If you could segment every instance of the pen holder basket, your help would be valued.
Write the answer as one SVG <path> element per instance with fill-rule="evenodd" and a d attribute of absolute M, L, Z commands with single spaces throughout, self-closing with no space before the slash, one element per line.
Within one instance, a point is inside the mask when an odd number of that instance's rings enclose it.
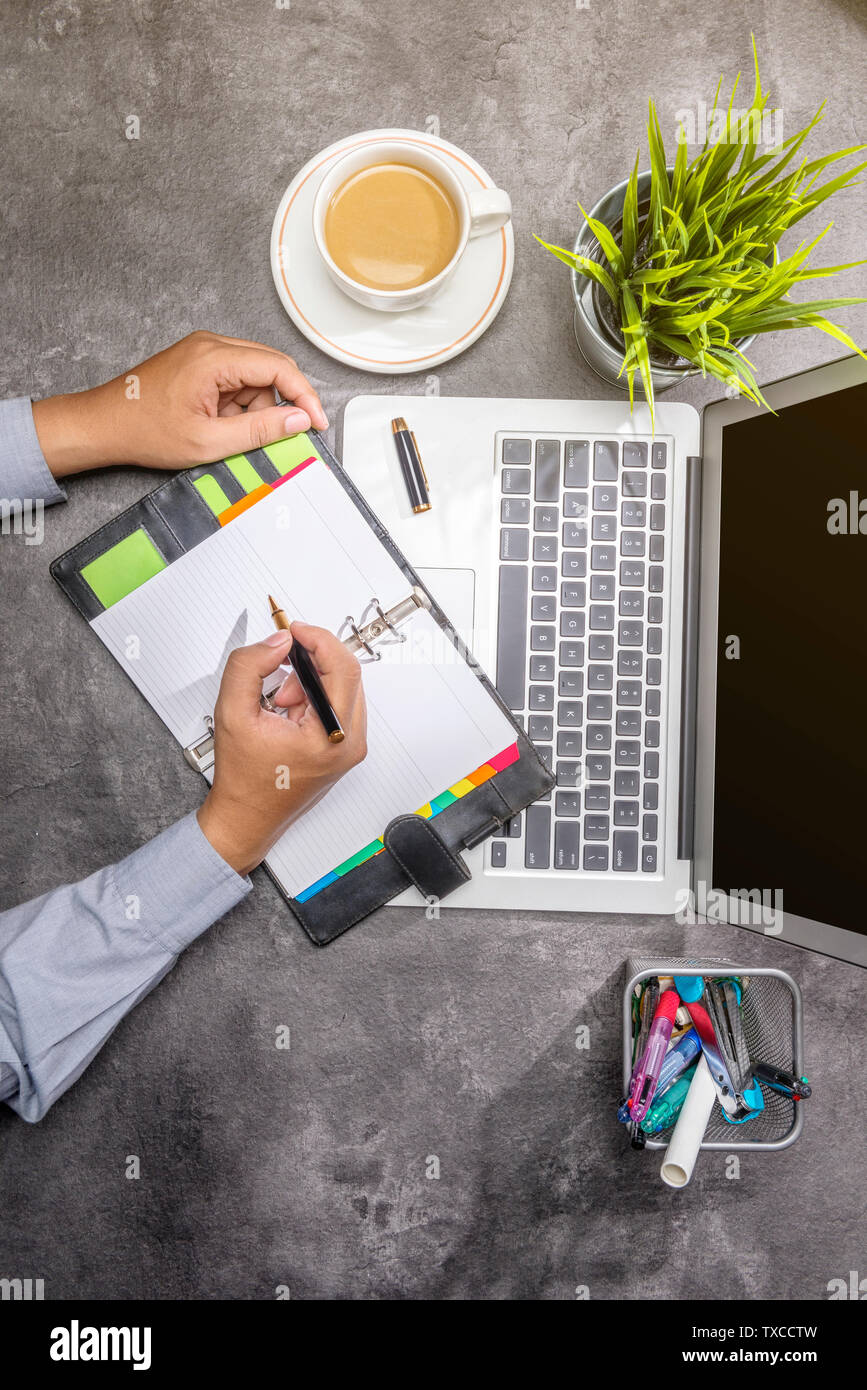
<path fill-rule="evenodd" d="M 716 958 L 662 958 L 630 957 L 626 963 L 626 981 L 623 998 L 623 1095 L 627 1094 L 632 1071 L 632 1050 L 633 1040 L 632 1003 L 634 987 L 650 976 L 694 975 L 748 978 L 749 983 L 743 991 L 742 1019 L 747 1047 L 752 1063 L 764 1062 L 801 1076 L 804 1072 L 802 995 L 796 982 L 783 970 L 736 963 Z M 714 1107 L 700 1148 L 727 1151 L 783 1149 L 794 1143 L 803 1129 L 802 1102 L 795 1101 L 763 1085 L 765 1109 L 741 1126 L 727 1122 L 717 1101 Z M 646 1139 L 647 1149 L 666 1148 L 674 1126 Z"/>

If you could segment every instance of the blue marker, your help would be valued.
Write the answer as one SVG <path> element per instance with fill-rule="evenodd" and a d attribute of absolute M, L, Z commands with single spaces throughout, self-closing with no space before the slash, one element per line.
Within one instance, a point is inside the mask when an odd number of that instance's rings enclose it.
<path fill-rule="evenodd" d="M 661 1094 L 697 1057 L 701 1050 L 701 1041 L 694 1027 L 680 1037 L 677 1042 L 668 1052 L 663 1062 L 656 1094 Z"/>

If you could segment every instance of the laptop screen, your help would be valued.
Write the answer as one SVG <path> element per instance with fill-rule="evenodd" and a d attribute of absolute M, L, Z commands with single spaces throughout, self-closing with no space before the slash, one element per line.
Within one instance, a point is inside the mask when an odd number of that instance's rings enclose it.
<path fill-rule="evenodd" d="M 867 935 L 867 457 L 864 444 L 867 415 L 867 384 L 860 384 L 726 425 L 722 432 L 719 604 L 713 852 L 714 887 L 724 892 L 761 890 L 770 895 L 782 893 L 782 911 Z"/>

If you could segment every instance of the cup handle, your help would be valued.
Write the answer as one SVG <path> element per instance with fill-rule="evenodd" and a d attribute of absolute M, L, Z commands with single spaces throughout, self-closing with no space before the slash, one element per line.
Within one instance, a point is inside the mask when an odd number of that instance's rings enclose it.
<path fill-rule="evenodd" d="M 498 187 L 468 194 L 470 209 L 470 224 L 469 237 L 473 238 L 496 230 L 502 227 L 511 219 L 511 201 L 509 195 Z"/>

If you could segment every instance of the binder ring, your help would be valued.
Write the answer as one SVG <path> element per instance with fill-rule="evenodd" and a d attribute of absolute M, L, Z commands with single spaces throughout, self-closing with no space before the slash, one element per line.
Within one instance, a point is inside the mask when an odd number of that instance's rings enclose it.
<path fill-rule="evenodd" d="M 374 650 L 369 641 L 364 638 L 355 621 L 352 615 L 347 615 L 346 622 L 353 636 L 359 644 L 360 647 L 367 652 L 370 657 L 375 661 L 381 660 L 381 653 Z"/>
<path fill-rule="evenodd" d="M 387 613 L 383 611 L 378 599 L 372 598 L 371 605 L 386 628 L 391 632 L 399 642 L 404 643 L 407 639 L 406 634 L 399 631 Z"/>

